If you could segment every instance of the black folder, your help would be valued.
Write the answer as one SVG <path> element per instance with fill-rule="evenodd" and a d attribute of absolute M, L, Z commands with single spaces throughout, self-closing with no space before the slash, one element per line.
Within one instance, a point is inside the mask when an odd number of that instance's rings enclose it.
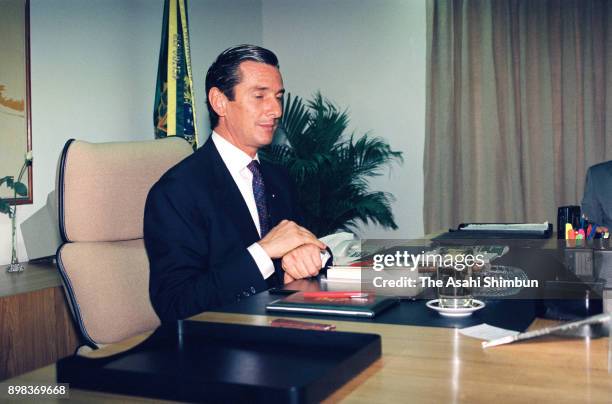
<path fill-rule="evenodd" d="M 431 239 L 435 241 L 447 240 L 494 239 L 547 239 L 551 237 L 552 233 L 552 224 L 549 223 L 547 229 L 542 231 L 536 230 L 524 230 L 520 231 L 514 230 L 464 230 L 469 224 L 485 225 L 489 224 L 494 225 L 515 225 L 521 223 L 462 223 L 455 229 L 449 229 L 449 231 Z"/>
<path fill-rule="evenodd" d="M 57 378 L 59 383 L 69 383 L 71 388 L 191 402 L 307 403 L 319 402 L 370 365 L 381 356 L 381 339 L 379 335 L 266 327 L 204 322 L 185 321 L 179 326 L 164 325 L 145 342 L 129 351 L 106 358 L 92 359 L 74 356 L 62 359 L 57 364 Z"/>
<path fill-rule="evenodd" d="M 341 299 L 332 299 L 323 297 L 319 299 L 305 298 L 302 292 L 297 292 L 285 298 L 274 301 L 265 306 L 267 311 L 273 311 L 293 313 L 314 314 L 320 314 L 367 318 L 373 318 L 378 313 L 400 302 L 399 298 L 384 296 L 374 296 L 373 294 L 363 299 L 353 299 L 349 298 Z"/>

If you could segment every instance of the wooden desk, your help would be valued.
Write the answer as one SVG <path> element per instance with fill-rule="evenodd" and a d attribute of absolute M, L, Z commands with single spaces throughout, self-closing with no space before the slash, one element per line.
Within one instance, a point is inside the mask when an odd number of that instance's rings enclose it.
<path fill-rule="evenodd" d="M 7 274 L 5 266 L 0 266 L 0 380 L 29 371 L 54 362 L 63 357 L 73 354 L 78 345 L 78 340 L 65 299 L 59 275 L 54 263 L 26 264 L 24 272 Z"/>
<path fill-rule="evenodd" d="M 588 340 L 568 340 L 548 339 L 504 346 L 483 350 L 478 340 L 462 336 L 454 329 L 334 321 L 339 331 L 378 333 L 382 336 L 383 357 L 328 398 L 326 402 L 366 403 L 379 402 L 449 403 L 454 402 L 477 403 L 534 402 L 610 402 L 612 394 L 612 376 L 608 372 L 608 339 Z M 209 312 L 193 317 L 199 321 L 213 321 L 266 326 L 275 316 L 257 316 Z M 51 383 L 55 381 L 55 366 L 49 366 L 8 381 L 13 384 L 38 383 Z M 71 399 L 86 402 L 125 402 L 129 397 L 70 389 Z M 95 356 L 127 349 L 143 340 L 144 336 L 94 352 Z"/>

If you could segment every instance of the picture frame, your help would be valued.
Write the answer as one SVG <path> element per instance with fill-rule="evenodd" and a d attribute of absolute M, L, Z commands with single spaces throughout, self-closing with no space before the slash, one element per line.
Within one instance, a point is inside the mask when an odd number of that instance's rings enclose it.
<path fill-rule="evenodd" d="M 0 178 L 13 175 L 15 182 L 25 161 L 26 154 L 32 150 L 31 121 L 30 43 L 30 0 L 0 0 L 0 156 Z M 11 204 L 16 205 L 33 203 L 33 174 L 31 164 L 20 181 L 27 185 L 27 195 L 15 197 L 12 190 L 4 186 L 0 187 L 0 197 L 6 200 Z"/>

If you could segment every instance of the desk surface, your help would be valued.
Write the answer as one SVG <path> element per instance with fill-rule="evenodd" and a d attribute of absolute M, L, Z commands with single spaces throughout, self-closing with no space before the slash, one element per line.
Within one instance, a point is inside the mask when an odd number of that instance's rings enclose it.
<path fill-rule="evenodd" d="M 334 321 L 340 331 L 376 333 L 382 335 L 383 357 L 358 376 L 328 398 L 326 402 L 425 402 L 438 403 L 457 402 L 476 403 L 537 401 L 542 402 L 609 402 L 612 391 L 612 376 L 608 372 L 608 339 L 588 340 L 561 340 L 554 337 L 482 350 L 479 340 L 462 336 L 454 329 Z M 192 318 L 199 321 L 215 321 L 266 326 L 275 317 L 208 312 Z M 6 381 L 11 384 L 38 383 L 52 383 L 55 379 L 55 366 L 49 366 Z M 71 398 L 81 401 L 108 402 L 119 402 L 127 400 L 125 396 L 70 390 Z M 100 356 L 120 352 L 142 341 L 147 336 L 140 336 L 95 352 L 90 356 Z"/>
<path fill-rule="evenodd" d="M 10 273 L 6 271 L 7 266 L 0 266 L 0 297 L 10 296 L 18 294 L 30 292 L 48 288 L 56 287 L 61 285 L 61 279 L 54 263 L 50 261 L 34 263 L 29 262 L 23 263 L 26 269 L 22 272 Z"/>
<path fill-rule="evenodd" d="M 382 335 L 383 357 L 358 376 L 328 398 L 327 402 L 429 402 L 434 403 L 463 402 L 467 403 L 516 402 L 536 400 L 540 402 L 609 402 L 612 391 L 612 374 L 608 374 L 608 339 L 588 340 L 560 340 L 553 337 L 483 350 L 478 340 L 462 336 L 454 329 L 329 320 L 341 331 L 376 333 Z M 0 295 L 20 293 L 61 284 L 56 271 L 48 271 L 48 265 L 19 274 L 4 274 L 10 282 L 0 281 Z M 215 321 L 266 326 L 275 316 L 251 315 L 209 312 L 193 317 L 200 321 Z M 6 381 L 11 384 L 50 383 L 55 382 L 55 366 L 51 365 Z M 134 397 L 71 390 L 71 398 L 82 402 L 117 402 L 134 401 Z M 88 356 L 104 356 L 122 351 L 144 340 L 149 335 L 143 335 L 92 353 Z M 322 323 L 326 320 L 311 320 Z"/>

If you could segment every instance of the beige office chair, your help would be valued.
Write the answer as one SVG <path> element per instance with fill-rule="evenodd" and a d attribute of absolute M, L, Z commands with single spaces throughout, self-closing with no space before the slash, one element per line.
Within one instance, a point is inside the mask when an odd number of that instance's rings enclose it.
<path fill-rule="evenodd" d="M 168 138 L 159 140 L 94 144 L 70 139 L 64 147 L 60 163 L 57 188 L 59 201 L 59 226 L 64 243 L 57 251 L 57 263 L 72 312 L 85 344 L 94 348 L 104 344 L 113 343 L 157 327 L 160 323 L 151 305 L 148 292 L 149 266 L 143 240 L 143 225 L 144 207 L 148 191 L 164 172 L 192 152 L 190 145 L 183 138 Z"/>

